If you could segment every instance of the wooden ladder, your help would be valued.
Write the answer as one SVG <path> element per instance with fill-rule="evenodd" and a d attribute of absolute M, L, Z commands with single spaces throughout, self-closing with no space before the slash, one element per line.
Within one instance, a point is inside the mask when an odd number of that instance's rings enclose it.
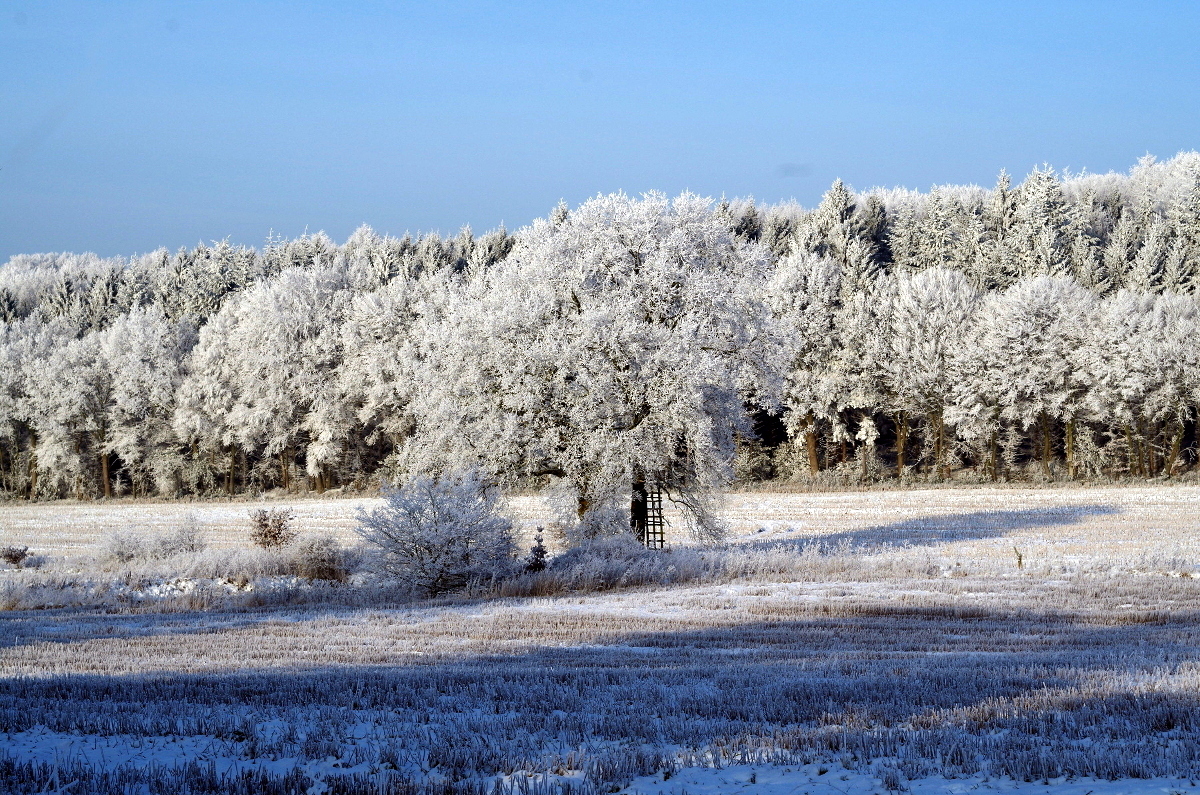
<path fill-rule="evenodd" d="M 662 502 L 662 490 L 657 481 L 649 481 L 646 485 L 646 519 L 643 536 L 640 540 L 648 549 L 661 549 L 665 547 L 665 521 Z"/>

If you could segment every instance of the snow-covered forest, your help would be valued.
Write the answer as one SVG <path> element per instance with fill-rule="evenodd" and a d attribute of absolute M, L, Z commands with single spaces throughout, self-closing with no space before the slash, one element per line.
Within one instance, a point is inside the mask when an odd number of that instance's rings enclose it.
<path fill-rule="evenodd" d="M 631 477 L 708 487 L 733 478 L 1081 479 L 1171 476 L 1195 465 L 1200 379 L 1200 152 L 1186 152 L 1164 162 L 1145 158 L 1127 174 L 1073 175 L 1038 168 L 1016 186 L 1002 173 L 996 185 L 854 191 L 837 181 L 816 208 L 681 197 L 601 195 L 573 209 L 564 205 L 516 232 L 384 237 L 363 226 L 340 246 L 321 232 L 252 249 L 220 243 L 121 259 L 72 254 L 22 255 L 0 267 L 0 483 L 7 494 L 27 498 L 236 493 L 277 488 L 319 490 L 471 465 L 510 485 L 556 480 L 568 486 L 582 518 L 627 497 Z"/>

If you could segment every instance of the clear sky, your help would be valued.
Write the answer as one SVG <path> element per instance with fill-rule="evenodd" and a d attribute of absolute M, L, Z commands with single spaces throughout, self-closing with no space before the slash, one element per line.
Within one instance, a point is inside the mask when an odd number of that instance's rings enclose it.
<path fill-rule="evenodd" d="M 1126 170 L 1146 152 L 1163 158 L 1200 145 L 1200 2 L 821 2 L 621 3 L 193 2 L 0 0 L 0 262 L 13 253 L 68 250 L 120 255 L 220 239 L 260 246 L 270 231 L 289 236 L 322 229 L 340 241 L 362 222 L 388 233 L 521 227 L 563 199 L 574 204 L 600 192 L 683 191 L 815 204 L 834 177 L 856 186 L 992 183 L 1001 167 L 1020 177 L 1037 164 L 1087 171 Z"/>

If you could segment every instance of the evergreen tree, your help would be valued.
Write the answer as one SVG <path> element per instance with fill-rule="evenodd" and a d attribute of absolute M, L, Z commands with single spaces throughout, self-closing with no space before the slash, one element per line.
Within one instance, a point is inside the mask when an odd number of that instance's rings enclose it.
<path fill-rule="evenodd" d="M 963 346 L 978 298 L 977 292 L 960 272 L 939 267 L 899 279 L 889 313 L 888 347 L 882 359 L 885 376 L 886 409 L 896 417 L 897 427 L 901 429 L 898 441 L 898 464 L 902 467 L 905 461 L 906 428 L 918 419 L 924 425 L 926 454 L 935 469 L 948 473 L 951 436 L 946 432 L 945 409 L 951 402 L 957 375 L 952 366 L 953 356 Z"/>
<path fill-rule="evenodd" d="M 1023 278 L 1042 276 L 1069 276 L 1072 272 L 1070 252 L 1077 233 L 1058 176 L 1048 168 L 1034 170 L 1021 185 L 1014 214 L 1013 241 L 1016 245 L 1018 274 Z"/>

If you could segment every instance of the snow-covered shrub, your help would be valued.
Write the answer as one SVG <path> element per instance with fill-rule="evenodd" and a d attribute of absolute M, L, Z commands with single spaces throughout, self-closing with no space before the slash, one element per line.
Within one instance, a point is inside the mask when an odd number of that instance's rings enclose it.
<path fill-rule="evenodd" d="M 597 538 L 574 547 L 551 560 L 544 570 L 534 571 L 527 568 L 524 574 L 501 584 L 498 593 L 503 596 L 546 596 L 559 593 L 600 591 L 609 589 L 715 580 L 722 576 L 728 551 L 710 548 L 682 547 L 664 550 L 648 550 L 629 532 L 620 535 Z"/>
<path fill-rule="evenodd" d="M 567 575 L 567 579 L 577 587 L 586 590 L 606 589 L 623 583 L 623 579 L 634 569 L 645 569 L 647 564 L 661 555 L 646 548 L 629 532 L 620 535 L 597 538 L 570 549 L 553 560 L 550 567 L 551 571 L 560 576 Z"/>
<path fill-rule="evenodd" d="M 138 560 L 160 560 L 187 554 L 201 553 L 207 545 L 195 521 L 190 519 L 177 529 L 159 534 L 148 534 L 131 528 L 115 532 L 108 536 L 105 542 L 105 557 L 119 564 L 126 564 Z"/>
<path fill-rule="evenodd" d="M 114 532 L 107 536 L 104 542 L 104 552 L 106 558 L 119 564 L 125 564 L 140 559 L 152 557 L 150 551 L 149 540 L 145 534 L 135 530 L 126 529 Z"/>
<path fill-rule="evenodd" d="M 310 580 L 323 580 L 344 582 L 348 579 L 351 567 L 347 552 L 334 538 L 325 536 L 302 540 L 297 545 L 293 559 L 297 576 Z"/>
<path fill-rule="evenodd" d="M 160 558 L 172 557 L 181 554 L 202 552 L 206 546 L 205 540 L 194 518 L 189 517 L 182 525 L 174 530 L 154 537 L 154 556 Z"/>
<path fill-rule="evenodd" d="M 409 586 L 418 593 L 431 596 L 464 587 L 474 581 L 494 581 L 509 573 L 514 566 L 515 550 L 511 522 L 500 514 L 497 489 L 489 488 L 473 471 L 437 477 L 420 476 L 411 480 L 398 489 L 384 490 L 384 505 L 372 511 L 360 511 L 358 533 L 378 550 L 378 567 L 381 573 Z"/>
<path fill-rule="evenodd" d="M 268 509 L 261 509 L 250 511 L 251 529 L 251 541 L 257 546 L 264 548 L 275 548 L 285 546 L 297 538 L 297 531 L 290 526 L 294 515 L 290 509 Z"/>

